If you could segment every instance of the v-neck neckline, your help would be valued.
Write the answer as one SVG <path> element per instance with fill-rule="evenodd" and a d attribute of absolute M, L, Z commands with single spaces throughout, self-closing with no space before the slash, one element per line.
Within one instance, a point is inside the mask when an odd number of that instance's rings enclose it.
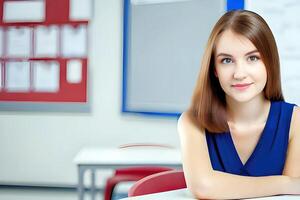
<path fill-rule="evenodd" d="M 240 157 L 235 145 L 230 131 L 227 132 L 228 137 L 230 142 L 230 146 L 231 146 L 233 151 L 236 156 L 237 159 L 241 166 L 245 167 L 246 166 L 247 166 L 250 161 L 253 160 L 255 155 L 256 155 L 260 148 L 264 139 L 266 134 L 267 134 L 267 130 L 268 130 L 271 123 L 270 122 L 272 114 L 271 113 L 273 106 L 272 100 L 271 103 L 267 119 L 265 125 L 258 141 L 253 151 L 249 157 L 246 161 L 247 162 L 243 163 Z"/>

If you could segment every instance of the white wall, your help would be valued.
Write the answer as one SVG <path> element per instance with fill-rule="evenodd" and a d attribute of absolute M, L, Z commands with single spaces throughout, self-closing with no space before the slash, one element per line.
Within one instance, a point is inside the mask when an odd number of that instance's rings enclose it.
<path fill-rule="evenodd" d="M 89 100 L 91 104 L 91 113 L 76 113 L 10 112 L 0 112 L 0 183 L 36 184 L 73 185 L 77 183 L 77 169 L 72 161 L 79 149 L 86 146 L 115 147 L 123 143 L 152 141 L 170 144 L 175 146 L 179 145 L 176 129 L 176 119 L 158 118 L 141 116 L 125 115 L 121 113 L 122 59 L 123 6 L 123 0 L 95 0 L 95 14 L 91 26 L 89 78 Z"/>

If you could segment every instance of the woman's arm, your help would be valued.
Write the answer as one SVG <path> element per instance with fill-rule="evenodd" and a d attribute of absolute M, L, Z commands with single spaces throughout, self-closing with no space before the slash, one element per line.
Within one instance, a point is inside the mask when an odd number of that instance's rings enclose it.
<path fill-rule="evenodd" d="M 294 109 L 290 127 L 290 136 L 291 136 L 288 147 L 287 158 L 284 169 L 283 174 L 288 176 L 295 177 L 300 177 L 300 128 L 300 108 L 298 107 L 294 107 Z"/>
<path fill-rule="evenodd" d="M 204 199 L 227 199 L 246 198 L 268 196 L 282 194 L 300 194 L 300 178 L 293 178 L 286 176 L 276 176 L 254 177 L 240 176 L 213 170 L 211 165 L 204 131 L 202 130 L 193 123 L 191 117 L 190 118 L 186 112 L 180 118 L 178 122 L 178 129 L 180 138 L 183 161 L 183 167 L 188 188 L 197 198 Z"/>

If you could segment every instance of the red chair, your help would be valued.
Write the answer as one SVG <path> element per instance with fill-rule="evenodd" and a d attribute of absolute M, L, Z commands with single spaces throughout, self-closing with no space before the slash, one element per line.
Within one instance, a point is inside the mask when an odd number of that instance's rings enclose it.
<path fill-rule="evenodd" d="M 130 189 L 128 193 L 129 198 L 130 197 L 144 195 L 154 193 L 163 192 L 173 190 L 186 188 L 186 184 L 183 171 L 175 170 L 170 170 L 172 171 L 168 171 L 162 172 L 148 176 L 136 182 Z"/>
<path fill-rule="evenodd" d="M 133 181 L 137 181 L 147 176 L 157 173 L 166 171 L 173 170 L 173 168 L 166 167 L 152 166 L 141 166 L 137 167 L 132 167 L 116 169 L 115 174 L 111 177 L 107 179 L 105 188 L 104 193 L 104 200 L 111 200 L 114 188 L 118 183 L 123 182 Z M 171 148 L 173 148 L 167 145 L 153 144 L 144 143 L 141 143 L 137 144 L 131 144 L 120 146 L 121 150 L 122 148 L 143 147 L 154 147 Z"/>

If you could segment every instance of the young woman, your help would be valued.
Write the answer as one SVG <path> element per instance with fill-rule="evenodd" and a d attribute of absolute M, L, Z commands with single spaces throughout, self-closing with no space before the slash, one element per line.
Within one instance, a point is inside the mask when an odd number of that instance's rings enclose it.
<path fill-rule="evenodd" d="M 300 110 L 297 106 L 285 102 L 281 90 L 279 59 L 275 40 L 270 29 L 262 17 L 253 12 L 244 10 L 228 12 L 221 17 L 213 29 L 204 53 L 200 73 L 189 110 L 183 113 L 179 119 L 178 126 L 183 157 L 183 168 L 188 188 L 198 199 L 232 199 L 258 197 L 285 194 L 300 194 Z"/>

